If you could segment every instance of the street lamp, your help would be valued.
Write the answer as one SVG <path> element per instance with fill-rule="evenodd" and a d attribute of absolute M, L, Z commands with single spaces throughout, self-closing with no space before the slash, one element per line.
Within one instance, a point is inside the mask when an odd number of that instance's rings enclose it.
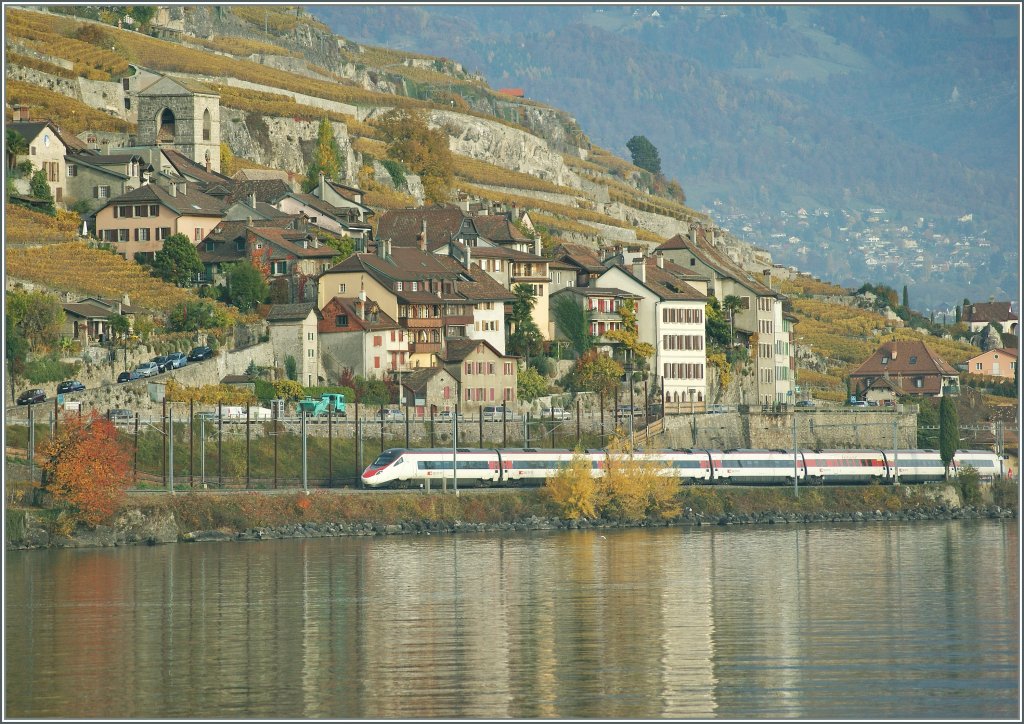
<path fill-rule="evenodd" d="M 634 435 L 633 424 L 634 402 L 633 379 L 633 364 L 631 356 L 626 362 L 624 366 L 629 387 L 629 425 L 630 443 L 631 453 L 634 448 Z"/>

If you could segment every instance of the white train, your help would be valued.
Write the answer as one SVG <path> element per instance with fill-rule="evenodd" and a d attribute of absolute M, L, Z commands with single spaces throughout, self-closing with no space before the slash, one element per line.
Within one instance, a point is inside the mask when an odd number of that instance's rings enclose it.
<path fill-rule="evenodd" d="M 743 449 L 729 450 L 686 449 L 682 450 L 649 450 L 635 453 L 636 457 L 661 463 L 663 475 L 677 477 L 685 484 L 792 485 L 794 477 L 805 484 L 831 484 L 908 483 L 939 481 L 945 474 L 939 451 L 932 450 L 800 450 L 795 457 L 792 451 Z M 538 485 L 571 462 L 575 451 L 567 449 L 500 449 L 458 448 L 454 456 L 451 448 L 413 449 L 394 448 L 384 451 L 361 475 L 363 485 L 373 488 L 419 486 L 428 480 L 453 479 L 453 465 L 457 462 L 456 476 L 460 485 L 505 486 Z M 1002 475 L 1001 461 L 995 453 L 981 450 L 961 450 L 955 454 L 951 471 L 954 476 L 967 465 L 975 468 L 984 482 Z M 609 456 L 605 450 L 585 450 L 582 455 L 590 460 L 594 476 L 602 476 Z"/>

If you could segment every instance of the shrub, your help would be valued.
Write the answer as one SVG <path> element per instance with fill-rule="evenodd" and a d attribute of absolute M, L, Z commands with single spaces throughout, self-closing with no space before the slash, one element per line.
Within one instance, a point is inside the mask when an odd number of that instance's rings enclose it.
<path fill-rule="evenodd" d="M 55 354 L 30 361 L 25 364 L 25 376 L 32 384 L 40 384 L 50 382 L 57 382 L 72 378 L 81 370 L 81 362 L 68 363 L 62 362 Z"/>
<path fill-rule="evenodd" d="M 1016 507 L 1019 497 L 1018 483 L 1014 480 L 1008 479 L 997 479 L 992 486 L 993 500 L 994 504 L 1003 507 Z"/>
<path fill-rule="evenodd" d="M 593 476 L 591 460 L 577 451 L 569 464 L 547 480 L 541 492 L 543 497 L 555 505 L 564 519 L 597 518 L 599 511 L 604 504 L 604 494 L 598 479 Z"/>
<path fill-rule="evenodd" d="M 656 516 L 666 519 L 679 515 L 680 509 L 677 497 L 679 482 L 677 478 L 661 475 L 659 462 L 632 455 L 627 438 L 613 438 L 608 447 L 607 469 L 601 481 L 607 501 L 606 511 L 610 516 L 629 521 L 638 521 L 650 516 Z"/>
<path fill-rule="evenodd" d="M 959 470 L 956 479 L 956 485 L 959 491 L 962 503 L 964 506 L 980 504 L 981 500 L 980 479 L 978 471 L 974 468 L 970 466 L 965 466 Z"/>
<path fill-rule="evenodd" d="M 297 380 L 297 362 L 293 355 L 287 355 L 284 364 L 286 373 L 288 380 L 293 381 Z"/>
<path fill-rule="evenodd" d="M 273 383 L 275 398 L 290 400 L 297 400 L 305 396 L 306 392 L 305 388 L 299 383 L 292 379 L 286 379 L 284 380 L 279 380 Z"/>

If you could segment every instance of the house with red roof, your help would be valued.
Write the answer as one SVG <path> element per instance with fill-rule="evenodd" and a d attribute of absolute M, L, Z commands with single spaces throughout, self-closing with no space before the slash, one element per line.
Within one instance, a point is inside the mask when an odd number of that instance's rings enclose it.
<path fill-rule="evenodd" d="M 850 374 L 850 389 L 853 396 L 871 401 L 902 396 L 923 396 L 940 397 L 944 395 L 956 395 L 959 391 L 959 373 L 919 340 L 894 340 L 883 344 L 863 363 Z"/>
<path fill-rule="evenodd" d="M 962 321 L 967 324 L 972 332 L 979 332 L 991 324 L 1004 333 L 1017 335 L 1018 321 L 1018 316 L 1012 309 L 1012 303 L 1008 301 L 978 303 L 965 305 L 962 312 Z"/>

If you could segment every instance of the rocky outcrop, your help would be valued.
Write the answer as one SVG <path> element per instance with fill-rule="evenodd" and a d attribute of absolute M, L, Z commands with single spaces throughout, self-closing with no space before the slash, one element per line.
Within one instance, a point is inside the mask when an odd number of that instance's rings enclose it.
<path fill-rule="evenodd" d="M 221 137 L 236 155 L 269 167 L 304 174 L 313 155 L 317 140 L 319 121 L 263 116 L 234 109 L 221 107 Z M 357 157 L 352 147 L 347 128 L 343 123 L 332 122 L 335 137 L 344 159 L 347 174 L 352 174 L 357 167 Z"/>

